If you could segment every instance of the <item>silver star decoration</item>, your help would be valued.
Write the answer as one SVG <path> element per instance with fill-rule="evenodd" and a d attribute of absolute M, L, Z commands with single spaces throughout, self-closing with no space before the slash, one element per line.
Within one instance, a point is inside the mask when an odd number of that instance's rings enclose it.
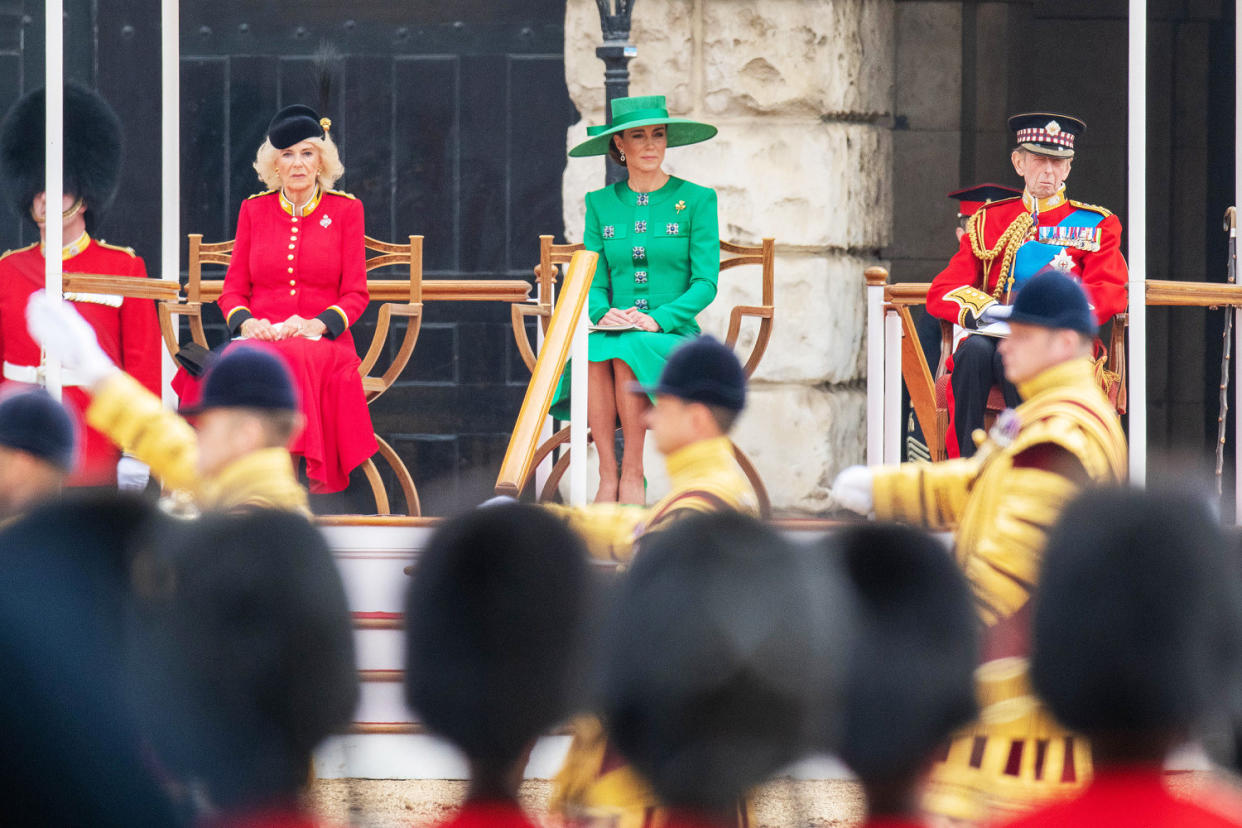
<path fill-rule="evenodd" d="M 1066 248 L 1062 248 L 1054 258 L 1050 262 L 1050 266 L 1063 273 L 1071 273 L 1076 264 Z"/>

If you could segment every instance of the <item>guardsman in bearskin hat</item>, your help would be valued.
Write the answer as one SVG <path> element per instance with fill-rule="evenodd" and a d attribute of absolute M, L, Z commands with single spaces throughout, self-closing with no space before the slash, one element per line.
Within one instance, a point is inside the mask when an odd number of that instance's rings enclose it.
<path fill-rule="evenodd" d="M 669 357 L 656 386 L 640 389 L 656 399 L 645 415 L 655 443 L 664 457 L 670 480 L 670 492 L 649 508 L 613 503 L 597 503 L 579 508 L 548 506 L 584 536 L 593 557 L 628 563 L 646 539 L 687 517 L 710 512 L 729 511 L 758 514 L 758 498 L 736 460 L 728 433 L 745 405 L 746 377 L 732 349 L 706 334 L 678 346 Z M 568 814 L 612 812 L 623 828 L 641 825 L 647 812 L 655 803 L 649 791 L 624 762 L 618 760 L 599 720 L 585 715 L 573 723 L 574 738 L 564 764 L 554 780 L 550 809 Z"/>
<path fill-rule="evenodd" d="M 860 779 L 866 801 L 868 825 L 896 828 L 922 825 L 921 800 L 922 786 L 936 755 L 954 731 L 970 722 L 978 712 L 973 685 L 978 645 L 977 624 L 967 583 L 938 540 L 919 530 L 891 524 L 848 527 L 827 537 L 822 546 L 826 555 L 839 556 L 856 606 L 855 633 L 845 687 L 843 720 L 835 751 Z"/>
<path fill-rule="evenodd" d="M 835 710 L 852 618 L 852 604 L 839 575 L 753 518 L 734 513 L 691 516 L 650 537 L 623 583 L 602 637 L 599 697 L 603 719 L 620 755 L 629 761 L 665 807 L 647 814 L 647 824 L 675 828 L 721 828 L 750 823 L 745 802 L 749 791 L 814 748 Z"/>
<path fill-rule="evenodd" d="M 1029 278 L 1051 270 L 1071 276 L 1085 287 L 1097 326 L 1125 309 L 1128 271 L 1120 250 L 1121 225 L 1118 219 L 1104 208 L 1069 200 L 1064 188 L 1075 154 L 1075 145 L 1085 129 L 1085 123 L 1067 115 L 1031 112 L 1009 118 L 1009 127 L 1017 137 L 1010 161 L 1026 183 L 1021 197 L 1003 198 L 981 206 L 968 221 L 957 252 L 929 287 L 926 308 L 931 315 L 957 324 L 968 332 L 986 327 L 991 307 L 1010 304 Z M 974 454 L 973 432 L 982 426 L 988 395 L 993 385 L 1000 385 L 1011 408 L 1018 403 L 1018 392 L 1005 378 L 994 336 L 966 336 L 952 355 L 949 404 L 950 422 L 945 444 L 950 458 Z"/>
<path fill-rule="evenodd" d="M 107 102 L 90 90 L 71 84 L 64 89 L 64 204 L 49 211 L 44 192 L 45 138 L 45 97 L 42 88 L 25 96 L 13 106 L 0 126 L 0 176 L 10 205 L 27 226 L 38 229 L 41 239 L 47 215 L 60 212 L 64 230 L 64 272 L 146 278 L 145 264 L 130 248 L 114 246 L 93 236 L 116 194 L 122 160 L 122 130 L 119 120 Z M 108 356 L 153 393 L 160 393 L 160 334 L 153 300 L 84 293 L 65 296 L 91 324 Z M 0 350 L 4 383 L 42 384 L 41 350 L 26 331 L 25 311 L 29 295 L 45 286 L 45 258 L 41 241 L 0 256 Z M 81 464 L 70 480 L 70 485 L 120 485 L 125 488 L 143 488 L 149 474 L 144 464 L 125 456 L 104 436 L 91 428 L 82 428 Z M 80 420 L 89 400 L 73 372 L 62 373 L 63 399 Z"/>
<path fill-rule="evenodd" d="M 178 414 L 165 409 L 160 398 L 114 364 L 91 327 L 72 306 L 37 290 L 30 298 L 26 314 L 30 336 L 80 379 L 87 403 L 85 422 L 151 468 L 170 493 L 172 505 L 188 515 L 196 511 L 239 511 L 256 508 L 283 509 L 310 515 L 306 489 L 297 481 L 288 445 L 303 421 L 290 371 L 279 355 L 255 344 L 235 346 L 213 361 L 205 377 L 199 402 L 181 413 L 196 418 L 194 427 Z"/>
<path fill-rule="evenodd" d="M 999 344 L 1007 378 L 1017 386 L 1023 403 L 1002 413 L 974 456 L 930 464 L 911 463 L 888 467 L 852 467 L 840 473 L 832 489 L 839 503 L 852 510 L 942 530 L 956 529 L 955 554 L 972 588 L 985 631 L 978 679 L 981 700 L 996 709 L 984 712 L 979 724 L 958 733 L 945 760 L 935 765 L 927 806 L 948 817 L 975 818 L 987 810 L 993 816 L 1021 811 L 1042 800 L 1078 791 L 1090 770 L 1090 753 L 1084 741 L 1064 732 L 1028 694 L 1026 677 L 1031 601 L 1048 532 L 1067 502 L 1083 487 L 1120 483 L 1126 475 L 1127 447 L 1117 414 L 1095 380 L 1091 356 L 1097 324 L 1082 287 L 1070 277 L 1053 271 L 1033 277 L 1011 305 L 997 310 L 1007 318 L 1010 334 Z M 1037 768 L 1030 758 L 1040 743 L 1043 759 Z M 1027 759 L 1010 761 L 1011 752 L 1024 749 Z"/>
<path fill-rule="evenodd" d="M 319 530 L 303 517 L 283 511 L 257 510 L 244 514 L 212 514 L 190 523 L 180 521 L 165 535 L 157 536 L 144 583 L 137 650 L 155 665 L 139 707 L 160 765 L 176 784 L 169 787 L 185 795 L 196 826 L 285 826 L 301 828 L 319 824 L 303 808 L 302 799 L 312 766 L 312 752 L 326 737 L 343 731 L 352 719 L 359 693 L 352 624 L 344 587 L 332 553 Z"/>
<path fill-rule="evenodd" d="M 429 729 L 459 747 L 470 765 L 470 786 L 461 812 L 445 824 L 460 828 L 533 828 L 533 822 L 522 813 L 516 795 L 534 742 L 569 715 L 581 673 L 586 615 L 592 586 L 584 545 L 562 522 L 537 507 L 512 504 L 478 509 L 443 524 L 422 552 L 406 602 L 406 699 Z"/>
<path fill-rule="evenodd" d="M 1167 754 L 1194 738 L 1201 725 L 1227 710 L 1242 689 L 1239 672 L 1242 597 L 1236 562 L 1226 559 L 1226 541 L 1208 503 L 1184 492 L 1117 491 L 1089 493 L 1070 505 L 1049 538 L 1034 615 L 1031 675 L 1034 689 L 1058 720 L 1089 738 L 1094 756 L 1094 778 L 1079 798 L 1049 806 L 1014 822 L 1014 828 L 1142 825 L 1151 828 L 1224 828 L 1242 826 L 1242 795 L 1215 782 L 1197 785 L 1192 800 L 1171 794 L 1163 773 Z"/>

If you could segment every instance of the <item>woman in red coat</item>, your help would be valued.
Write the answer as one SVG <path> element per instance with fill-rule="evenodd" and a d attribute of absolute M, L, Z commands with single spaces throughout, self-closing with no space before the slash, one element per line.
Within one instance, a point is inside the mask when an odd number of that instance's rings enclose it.
<path fill-rule="evenodd" d="M 370 301 L 366 285 L 363 206 L 354 196 L 329 189 L 344 171 L 327 129 L 331 124 L 308 107 L 294 104 L 279 111 L 269 125 L 268 137 L 258 152 L 254 167 L 269 190 L 242 202 L 235 243 L 219 304 L 232 335 L 267 343 L 285 359 L 298 385 L 305 427 L 289 448 L 293 454 L 304 457 L 311 490 L 322 494 L 346 489 L 350 473 L 378 449 L 359 374 L 360 361 L 349 329 Z"/>

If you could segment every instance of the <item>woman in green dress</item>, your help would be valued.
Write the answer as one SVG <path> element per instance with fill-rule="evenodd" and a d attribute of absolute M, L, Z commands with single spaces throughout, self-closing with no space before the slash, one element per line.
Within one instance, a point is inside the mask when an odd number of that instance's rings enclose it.
<path fill-rule="evenodd" d="M 662 168 L 666 148 L 705 141 L 717 133 L 715 126 L 669 116 L 663 95 L 614 99 L 611 124 L 588 128 L 589 139 L 570 150 L 570 157 L 608 155 L 628 169 L 628 179 L 586 194 L 585 248 L 600 254 L 588 299 L 588 314 L 593 327 L 589 335 L 588 422 L 599 454 L 600 480 L 596 502 L 644 503 L 643 453 L 649 397 L 631 390 L 634 383 L 655 386 L 669 353 L 682 341 L 701 333 L 695 317 L 715 298 L 719 271 L 719 232 L 715 191 L 667 174 Z M 554 399 L 552 413 L 562 420 L 569 416 L 569 373 L 566 369 Z M 619 418 L 626 447 L 619 471 L 612 438 Z"/>

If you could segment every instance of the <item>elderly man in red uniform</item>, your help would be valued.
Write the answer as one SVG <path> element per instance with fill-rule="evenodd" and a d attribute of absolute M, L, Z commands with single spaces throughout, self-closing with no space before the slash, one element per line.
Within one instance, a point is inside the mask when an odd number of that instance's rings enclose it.
<path fill-rule="evenodd" d="M 0 126 L 0 175 L 11 205 L 22 218 L 38 226 L 41 241 L 0 256 L 0 349 L 4 383 L 42 384 L 42 351 L 27 332 L 25 312 L 29 296 L 45 285 L 44 230 L 48 213 L 44 189 L 44 92 L 41 88 L 18 101 Z M 110 245 L 92 237 L 116 190 L 120 171 L 122 137 L 121 124 L 110 106 L 95 93 L 71 84 L 64 89 L 64 202 L 62 207 L 64 272 L 146 278 L 145 264 L 131 249 Z M 69 293 L 64 296 L 93 327 L 101 346 L 112 360 L 154 393 L 160 390 L 160 336 L 154 301 L 113 295 Z M 68 484 L 94 486 L 119 484 L 124 488 L 143 488 L 150 474 L 144 464 L 121 453 L 105 435 L 82 425 L 83 440 L 79 466 Z M 71 371 L 62 373 L 64 403 L 80 422 L 90 398 Z"/>
<path fill-rule="evenodd" d="M 1085 289 L 1098 324 L 1126 308 L 1127 267 L 1120 250 L 1121 224 L 1107 209 L 1067 199 L 1065 185 L 1075 154 L 1075 141 L 1085 129 L 1085 123 L 1069 116 L 1045 112 L 1011 116 L 1008 127 L 1016 132 L 1016 146 L 1010 156 L 1015 170 L 1026 182 L 1022 196 L 996 201 L 977 209 L 961 238 L 959 250 L 930 286 L 926 308 L 931 315 L 954 323 L 969 331 L 987 330 L 987 313 L 990 307 L 1009 303 L 1029 278 L 1052 269 L 1077 279 Z M 1000 385 L 1008 408 L 1021 402 L 1014 386 L 1005 380 L 995 337 L 972 335 L 964 338 L 951 357 L 949 398 L 950 424 L 945 444 L 950 457 L 974 455 L 973 431 L 982 427 L 987 398 L 993 385 Z"/>

